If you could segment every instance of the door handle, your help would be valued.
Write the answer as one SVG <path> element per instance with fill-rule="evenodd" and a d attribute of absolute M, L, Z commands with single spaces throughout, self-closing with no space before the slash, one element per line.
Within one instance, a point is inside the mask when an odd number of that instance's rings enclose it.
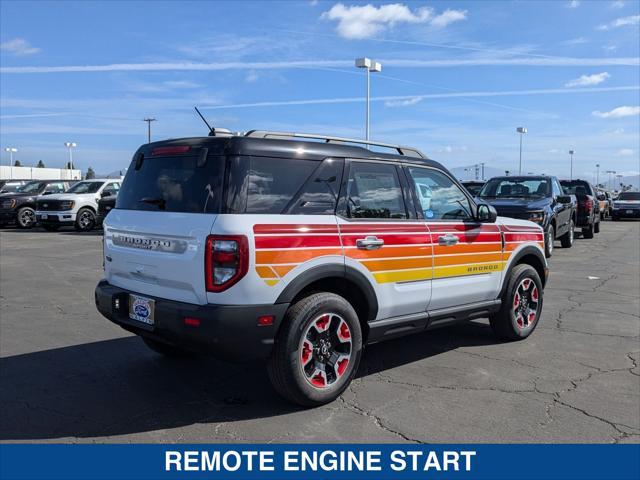
<path fill-rule="evenodd" d="M 438 240 L 439 245 L 446 246 L 451 246 L 456 245 L 459 241 L 459 237 L 455 235 L 451 234 L 447 234 L 439 237 Z"/>
<path fill-rule="evenodd" d="M 384 244 L 384 240 L 379 239 L 375 236 L 368 236 L 363 239 L 356 239 L 356 245 L 358 249 L 371 250 L 381 248 Z"/>

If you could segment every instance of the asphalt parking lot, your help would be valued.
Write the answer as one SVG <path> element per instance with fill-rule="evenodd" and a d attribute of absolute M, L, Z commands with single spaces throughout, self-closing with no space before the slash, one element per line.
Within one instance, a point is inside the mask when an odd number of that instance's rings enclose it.
<path fill-rule="evenodd" d="M 93 302 L 93 288 L 101 276 L 101 233 L 0 230 L 0 441 L 106 442 L 428 442 L 640 442 L 640 222 L 605 222 L 594 240 L 577 239 L 572 250 L 557 248 L 550 262 L 551 276 L 547 287 L 542 322 L 528 341 L 504 344 L 495 340 L 486 321 L 431 332 L 368 347 L 356 380 L 340 400 L 321 408 L 306 410 L 285 403 L 273 392 L 262 365 L 231 365 L 208 358 L 169 360 L 150 352 L 141 341 L 98 315 Z"/>

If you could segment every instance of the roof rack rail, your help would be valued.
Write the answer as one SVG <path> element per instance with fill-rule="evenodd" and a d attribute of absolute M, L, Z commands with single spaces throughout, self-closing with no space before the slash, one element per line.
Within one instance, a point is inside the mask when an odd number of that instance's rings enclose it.
<path fill-rule="evenodd" d="M 344 143 L 350 143 L 387 148 L 394 150 L 401 155 L 420 158 L 428 158 L 415 148 L 379 142 L 348 138 L 338 137 L 316 134 L 259 130 L 252 130 L 245 133 L 245 137 L 250 137 L 267 138 L 271 137 L 290 138 L 298 138 L 324 140 L 327 143 L 337 142 Z"/>

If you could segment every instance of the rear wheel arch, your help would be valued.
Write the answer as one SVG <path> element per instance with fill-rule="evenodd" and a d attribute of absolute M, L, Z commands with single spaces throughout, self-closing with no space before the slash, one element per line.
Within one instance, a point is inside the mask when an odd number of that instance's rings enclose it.
<path fill-rule="evenodd" d="M 330 292 L 345 298 L 354 308 L 360 321 L 365 342 L 368 335 L 368 322 L 376 318 L 378 310 L 378 303 L 376 294 L 369 280 L 361 273 L 354 268 L 341 265 L 323 265 L 308 270 L 297 277 L 285 288 L 278 298 L 275 303 L 288 303 L 293 304 L 305 297 L 317 292 Z"/>
<path fill-rule="evenodd" d="M 510 279 L 512 270 L 518 265 L 523 264 L 527 264 L 533 267 L 537 272 L 544 288 L 546 281 L 546 277 L 545 273 L 546 265 L 546 260 L 543 253 L 534 247 L 532 245 L 524 248 L 519 252 L 518 252 L 508 268 L 502 280 L 502 286 L 498 298 L 502 297 Z"/>

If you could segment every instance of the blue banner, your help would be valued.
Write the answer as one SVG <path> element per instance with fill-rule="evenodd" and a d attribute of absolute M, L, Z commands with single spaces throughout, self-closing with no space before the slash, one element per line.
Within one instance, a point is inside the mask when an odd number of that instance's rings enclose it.
<path fill-rule="evenodd" d="M 222 479 L 316 479 L 331 480 L 366 479 L 370 480 L 389 479 L 573 479 L 580 480 L 603 479 L 638 480 L 640 476 L 640 445 L 474 445 L 396 445 L 392 444 L 344 445 L 317 444 L 301 445 L 290 444 L 280 445 L 254 444 L 230 445 L 63 445 L 57 444 L 45 445 L 3 444 L 0 448 L 0 480 L 50 479 Z"/>

